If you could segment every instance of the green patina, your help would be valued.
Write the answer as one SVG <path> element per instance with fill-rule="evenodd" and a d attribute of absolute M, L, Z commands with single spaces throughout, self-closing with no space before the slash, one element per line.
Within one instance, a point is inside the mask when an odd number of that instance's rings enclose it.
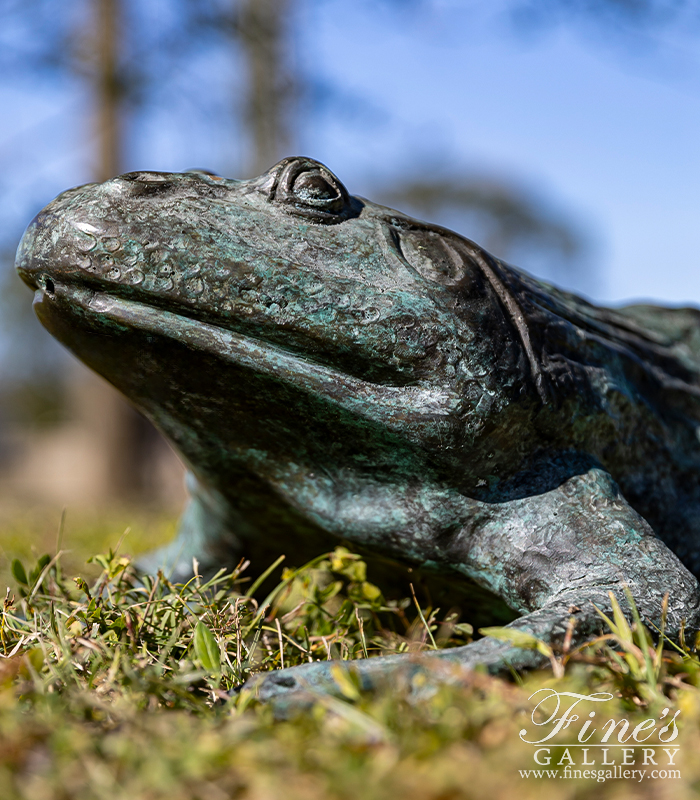
<path fill-rule="evenodd" d="M 253 181 L 233 181 L 202 173 L 134 173 L 60 194 L 31 224 L 17 252 L 18 272 L 36 292 L 35 310 L 45 326 L 87 364 L 108 379 L 163 431 L 189 466 L 191 496 L 177 541 L 145 563 L 186 578 L 194 555 L 206 570 L 235 563 L 241 555 L 290 553 L 302 560 L 345 539 L 366 552 L 441 576 L 445 586 L 486 604 L 498 601 L 516 616 L 510 627 L 552 642 L 563 639 L 571 615 L 580 640 L 599 627 L 594 605 L 610 608 L 609 594 L 630 585 L 643 616 L 658 623 L 663 593 L 671 591 L 667 630 L 699 626 L 700 543 L 700 311 L 642 306 L 606 310 L 535 280 L 456 234 L 352 196 L 324 166 L 305 158 L 289 158 Z M 543 654 L 488 637 L 439 656 L 469 668 L 480 662 L 495 671 L 541 664 Z M 290 703 L 310 686 L 326 690 L 333 686 L 329 665 L 312 664 L 267 676 L 259 687 L 262 696 Z M 405 663 L 393 657 L 364 662 L 356 667 L 367 687 Z"/>

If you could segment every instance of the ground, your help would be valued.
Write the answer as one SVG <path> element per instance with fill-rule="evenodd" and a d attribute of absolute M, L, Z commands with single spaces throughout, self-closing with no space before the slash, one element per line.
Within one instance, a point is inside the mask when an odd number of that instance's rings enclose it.
<path fill-rule="evenodd" d="M 0 796 L 5 800 L 115 800 L 259 798 L 430 798 L 690 797 L 700 788 L 700 664 L 692 642 L 655 641 L 639 622 L 629 626 L 621 612 L 603 623 L 607 637 L 582 651 L 550 652 L 552 669 L 506 680 L 475 673 L 400 681 L 373 696 L 360 695 L 348 664 L 354 659 L 392 652 L 414 653 L 466 643 L 475 632 L 451 610 L 433 609 L 424 597 L 390 598 L 367 579 L 363 560 L 341 547 L 301 567 L 241 564 L 235 573 L 181 587 L 158 576 L 135 582 L 128 555 L 171 536 L 175 520 L 126 510 L 113 511 L 110 520 L 26 517 L 3 520 L 0 576 L 9 588 L 0 627 Z M 283 720 L 248 691 L 228 693 L 256 672 L 329 657 L 344 661 L 336 674 L 338 698 L 317 698 L 313 706 Z M 549 735 L 577 695 L 584 695 L 557 735 Z M 581 729 L 589 718 L 599 723 L 590 741 Z M 604 748 L 599 745 L 605 724 L 616 725 Z M 522 646 L 546 648 L 546 644 L 524 640 Z M 620 608 L 631 608 L 632 598 L 621 597 Z M 553 711 L 557 696 L 563 703 L 559 712 Z"/>

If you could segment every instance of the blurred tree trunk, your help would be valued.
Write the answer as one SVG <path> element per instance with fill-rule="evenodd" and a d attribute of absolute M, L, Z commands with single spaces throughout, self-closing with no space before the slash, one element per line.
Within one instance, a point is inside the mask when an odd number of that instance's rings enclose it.
<path fill-rule="evenodd" d="M 123 111 L 122 107 L 123 89 L 119 74 L 119 55 L 121 42 L 122 12 L 122 0 L 92 0 L 94 12 L 94 43 L 93 48 L 94 74 L 95 131 L 97 138 L 98 158 L 95 167 L 96 180 L 102 182 L 120 174 L 122 165 Z"/>
<path fill-rule="evenodd" d="M 69 387 L 69 412 L 72 418 L 89 433 L 90 439 L 100 456 L 99 474 L 93 476 L 90 491 L 95 495 L 89 500 L 126 502 L 145 501 L 149 486 L 149 466 L 158 443 L 158 435 L 147 420 L 138 413 L 104 380 L 81 365 L 76 364 L 76 374 Z M 95 181 L 103 182 L 123 172 L 125 104 L 125 88 L 120 72 L 120 55 L 122 51 L 123 0 L 91 0 L 92 14 L 89 54 L 93 101 L 93 127 L 96 146 L 96 157 L 93 169 Z"/>
<path fill-rule="evenodd" d="M 289 67 L 289 18 L 292 4 L 291 0 L 241 0 L 238 27 L 238 37 L 246 66 L 247 80 L 243 102 L 243 114 L 248 133 L 249 147 L 246 170 L 251 175 L 261 174 L 287 154 L 291 143 L 291 112 L 297 95 L 297 87 Z"/>

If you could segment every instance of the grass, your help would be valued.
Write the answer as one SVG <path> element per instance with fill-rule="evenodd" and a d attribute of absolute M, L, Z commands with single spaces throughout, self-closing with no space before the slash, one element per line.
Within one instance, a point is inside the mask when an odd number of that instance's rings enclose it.
<path fill-rule="evenodd" d="M 340 547 L 295 570 L 277 562 L 256 572 L 249 563 L 207 581 L 172 584 L 161 575 L 135 580 L 129 558 L 108 548 L 75 577 L 61 552 L 28 560 L 26 545 L 19 538 L 12 550 L 4 536 L 5 574 L 11 576 L 0 622 L 0 796 L 4 800 L 72 800 L 268 798 L 437 798 L 690 797 L 700 785 L 700 661 L 688 643 L 654 642 L 635 615 L 632 598 L 620 598 L 612 618 L 602 621 L 606 634 L 587 649 L 551 652 L 552 668 L 507 682 L 476 671 L 431 688 L 397 682 L 390 691 L 371 696 L 359 694 L 349 672 L 338 672 L 339 698 L 320 701 L 308 712 L 280 721 L 249 692 L 227 693 L 254 673 L 330 657 L 348 662 L 385 653 L 412 652 L 464 644 L 474 635 L 469 625 L 414 598 L 389 598 L 367 580 L 362 558 Z M 561 692 L 611 694 L 604 705 L 583 699 L 576 708 L 577 720 L 550 742 L 550 765 L 560 777 L 567 762 L 582 770 L 580 748 L 567 756 L 564 745 L 594 710 L 598 720 L 629 721 L 630 728 L 654 719 L 654 733 L 678 711 L 675 765 L 682 777 L 638 780 L 521 776 L 521 771 L 540 767 L 532 759 L 537 748 L 520 738 L 541 737 L 552 704 L 534 710 L 544 688 Z M 100 536 L 71 537 L 73 560 Z M 257 591 L 265 578 L 276 577 L 277 586 L 264 598 Z M 523 640 L 520 645 L 546 648 L 545 644 Z M 631 607 L 631 625 L 621 611 Z"/>

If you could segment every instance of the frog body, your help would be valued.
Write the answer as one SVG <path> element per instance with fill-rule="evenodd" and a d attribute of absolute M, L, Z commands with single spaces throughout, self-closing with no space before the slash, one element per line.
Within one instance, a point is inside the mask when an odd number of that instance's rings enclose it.
<path fill-rule="evenodd" d="M 646 306 L 606 309 L 549 286 L 502 262 L 458 234 L 351 195 L 327 168 L 309 158 L 288 158 L 252 181 L 234 181 L 203 173 L 133 173 L 64 192 L 30 224 L 16 255 L 19 273 L 35 291 L 35 311 L 50 332 L 130 399 L 168 438 L 189 467 L 191 497 L 176 542 L 146 563 L 184 579 L 195 556 L 205 569 L 235 564 L 240 555 L 266 551 L 314 555 L 341 542 L 477 587 L 504 602 L 517 617 L 510 625 L 550 642 L 563 639 L 572 614 L 579 639 L 598 628 L 598 612 L 628 585 L 646 619 L 658 622 L 663 594 L 670 591 L 667 629 L 697 628 L 700 611 L 700 311 Z M 438 655 L 464 667 L 482 663 L 494 671 L 541 664 L 543 655 L 489 638 Z M 291 698 L 304 686 L 331 687 L 329 665 L 312 664 L 268 676 L 259 687 L 262 697 Z M 394 657 L 356 663 L 368 687 L 400 664 Z"/>

